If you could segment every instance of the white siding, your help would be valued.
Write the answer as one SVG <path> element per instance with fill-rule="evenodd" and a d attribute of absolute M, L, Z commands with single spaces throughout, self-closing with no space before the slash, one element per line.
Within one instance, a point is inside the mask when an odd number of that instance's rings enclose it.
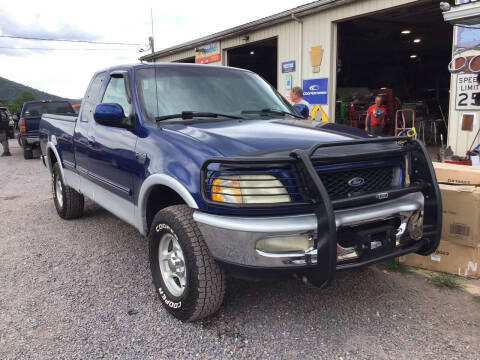
<path fill-rule="evenodd" d="M 155 59 L 155 62 L 172 62 L 185 59 L 188 58 L 195 57 L 195 51 L 192 47 L 192 49 L 190 49 L 175 53 L 174 54 L 158 58 Z"/>

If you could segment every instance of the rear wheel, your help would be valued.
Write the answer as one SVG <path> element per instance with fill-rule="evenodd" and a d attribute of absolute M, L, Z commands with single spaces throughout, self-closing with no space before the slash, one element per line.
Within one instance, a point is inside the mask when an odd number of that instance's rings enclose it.
<path fill-rule="evenodd" d="M 23 151 L 24 157 L 24 159 L 32 159 L 33 157 L 33 153 L 32 149 L 25 149 L 25 147 Z"/>
<path fill-rule="evenodd" d="M 52 187 L 54 203 L 59 216 L 64 219 L 72 219 L 80 217 L 83 213 L 84 205 L 84 196 L 64 184 L 62 178 L 59 164 L 55 163 L 53 167 L 52 182 Z"/>
<path fill-rule="evenodd" d="M 153 221 L 149 236 L 149 253 L 152 276 L 156 290 L 165 309 L 178 319 L 188 321 L 194 321 L 208 316 L 216 312 L 222 304 L 226 288 L 225 274 L 212 257 L 193 218 L 192 210 L 187 205 L 175 205 L 159 211 Z"/>

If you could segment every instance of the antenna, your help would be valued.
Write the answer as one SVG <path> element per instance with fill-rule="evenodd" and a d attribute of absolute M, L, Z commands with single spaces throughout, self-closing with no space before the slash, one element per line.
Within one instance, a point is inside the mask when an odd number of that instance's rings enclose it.
<path fill-rule="evenodd" d="M 150 46 L 152 54 L 154 53 L 154 25 L 153 14 L 153 10 L 151 7 L 151 37 L 149 39 Z"/>

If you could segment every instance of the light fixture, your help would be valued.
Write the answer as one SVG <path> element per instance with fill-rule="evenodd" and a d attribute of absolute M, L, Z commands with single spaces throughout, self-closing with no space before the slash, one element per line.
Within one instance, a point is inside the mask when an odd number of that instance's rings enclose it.
<path fill-rule="evenodd" d="M 411 57 L 409 58 L 413 59 L 417 58 L 417 55 L 415 54 L 413 54 L 409 56 Z"/>
<path fill-rule="evenodd" d="M 404 30 L 403 31 L 402 29 L 401 34 L 406 35 L 410 34 L 411 32 L 411 30 L 407 29 Z"/>
<path fill-rule="evenodd" d="M 381 87 L 381 90 L 386 90 L 388 88 L 386 87 Z"/>
<path fill-rule="evenodd" d="M 251 52 L 250 50 L 250 55 L 254 55 L 255 52 L 252 50 Z"/>
<path fill-rule="evenodd" d="M 415 43 L 420 43 L 421 42 L 421 38 L 417 38 L 412 41 Z"/>

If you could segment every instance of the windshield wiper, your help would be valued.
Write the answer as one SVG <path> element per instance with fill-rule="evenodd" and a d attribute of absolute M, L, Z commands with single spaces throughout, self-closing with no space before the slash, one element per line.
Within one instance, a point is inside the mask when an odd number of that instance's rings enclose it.
<path fill-rule="evenodd" d="M 155 117 L 155 120 L 158 122 L 166 120 L 178 118 L 184 120 L 189 120 L 195 118 L 203 117 L 210 118 L 214 118 L 223 117 L 233 119 L 244 119 L 243 117 L 239 116 L 224 114 L 211 112 L 189 111 L 184 111 L 181 113 L 168 115 Z"/>
<path fill-rule="evenodd" d="M 257 114 L 257 113 L 264 116 L 266 115 L 273 114 L 277 114 L 285 116 L 285 115 L 289 115 L 295 117 L 295 118 L 304 119 L 302 116 L 289 112 L 278 109 L 266 108 L 267 109 L 257 110 L 244 110 L 240 113 L 245 114 Z"/>

